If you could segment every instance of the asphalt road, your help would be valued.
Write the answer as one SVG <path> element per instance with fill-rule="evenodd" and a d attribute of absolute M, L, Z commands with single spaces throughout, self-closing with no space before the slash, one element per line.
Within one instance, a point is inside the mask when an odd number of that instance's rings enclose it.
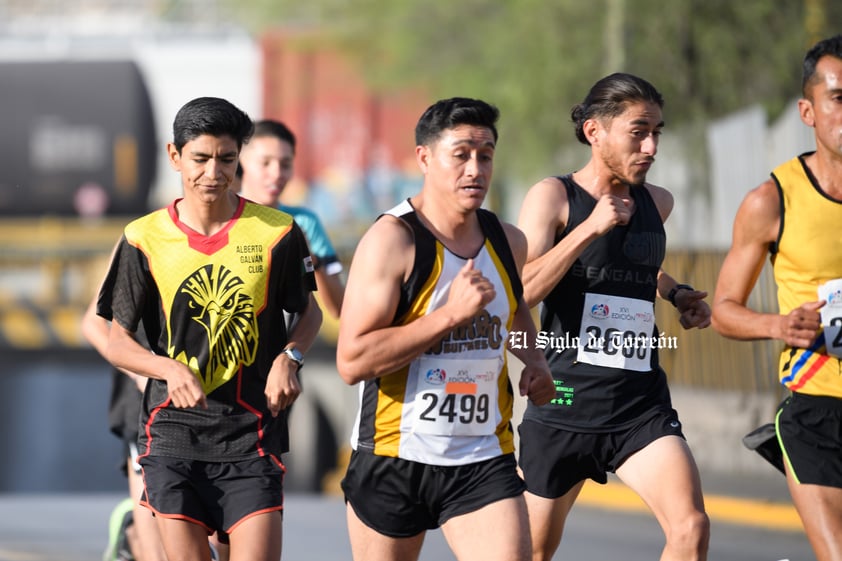
<path fill-rule="evenodd" d="M 0 495 L 0 561 L 99 561 L 107 539 L 107 521 L 111 508 L 123 497 L 109 494 L 65 494 L 49 495 L 15 494 Z M 562 545 L 554 559 L 569 561 L 652 561 L 659 558 L 663 540 L 660 529 L 649 514 L 642 512 L 615 487 L 614 499 L 609 499 L 609 505 L 600 505 L 594 495 L 585 495 L 571 515 Z M 286 497 L 285 534 L 283 560 L 288 561 L 341 561 L 351 559 L 345 527 L 344 506 L 340 498 L 328 495 L 293 494 Z M 741 519 L 726 521 L 712 512 L 712 534 L 709 561 L 810 561 L 814 559 L 805 537 L 799 529 L 760 520 Z M 439 530 L 428 533 L 420 561 L 446 561 L 454 559 Z M 765 508 L 780 515 L 782 505 L 757 501 L 751 508 Z M 738 503 L 732 507 L 749 516 L 762 514 Z"/>
<path fill-rule="evenodd" d="M 86 357 L 71 356 L 27 366 L 21 363 L 0 376 L 0 397 L 7 397 L 1 409 L 8 419 L 16 420 L 0 436 L 0 448 L 6 452 L 0 459 L 0 561 L 99 561 L 107 540 L 107 521 L 125 483 L 115 466 L 120 443 L 107 432 L 104 415 L 110 386 L 107 367 Z M 789 500 L 783 478 L 769 467 L 767 476 L 714 476 L 709 470 L 702 471 L 707 510 L 713 522 L 709 561 L 810 561 L 814 558 Z M 587 485 L 572 513 L 556 561 L 652 561 L 659 558 L 663 542 L 662 532 L 638 498 L 614 479 L 606 486 Z M 340 561 L 350 559 L 343 505 L 337 496 L 304 494 L 291 484 L 286 500 L 284 561 Z M 299 427 L 295 432 L 305 444 L 316 437 L 300 429 L 315 424 L 308 416 L 319 402 L 322 410 L 330 413 L 340 443 L 347 442 L 347 426 L 355 404 L 355 388 L 336 387 L 335 376 L 323 360 L 308 363 L 307 399 L 296 405 Z M 420 561 L 446 561 L 454 559 L 439 531 L 429 533 Z M 291 472 L 308 473 L 308 467 L 292 456 L 308 458 L 315 455 L 299 442 L 290 455 Z"/>

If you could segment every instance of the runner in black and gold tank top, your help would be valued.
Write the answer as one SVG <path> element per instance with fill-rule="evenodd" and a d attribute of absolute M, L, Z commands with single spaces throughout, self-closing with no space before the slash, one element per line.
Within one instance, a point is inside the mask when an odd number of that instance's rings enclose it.
<path fill-rule="evenodd" d="M 498 109 L 481 100 L 454 97 L 433 103 L 416 123 L 416 160 L 425 178 L 419 193 L 380 216 L 359 241 L 350 268 L 337 348 L 337 368 L 348 384 L 359 384 L 359 406 L 351 440 L 353 451 L 342 483 L 353 559 L 399 561 L 418 558 L 427 531 L 440 527 L 459 559 L 491 561 L 528 561 L 530 557 L 527 513 L 523 497 L 524 485 L 517 472 L 512 425 L 514 394 L 506 354 L 512 331 L 534 334 L 536 329 L 524 300 L 518 272 L 527 254 L 523 234 L 481 207 L 490 187 L 496 146 Z M 533 349 L 511 348 L 524 365 L 518 383 L 519 394 L 539 403 L 549 402 L 554 391 L 544 354 Z"/>

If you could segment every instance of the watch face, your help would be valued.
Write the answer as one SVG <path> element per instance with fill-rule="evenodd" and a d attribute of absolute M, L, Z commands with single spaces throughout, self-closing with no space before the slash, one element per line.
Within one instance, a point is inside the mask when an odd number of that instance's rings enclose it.
<path fill-rule="evenodd" d="M 303 354 L 295 348 L 291 348 L 284 351 L 291 359 L 299 364 L 299 365 L 303 363 Z"/>

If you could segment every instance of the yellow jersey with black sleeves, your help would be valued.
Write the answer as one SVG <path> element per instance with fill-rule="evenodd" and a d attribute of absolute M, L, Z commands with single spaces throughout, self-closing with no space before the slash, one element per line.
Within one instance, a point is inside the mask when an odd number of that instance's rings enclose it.
<path fill-rule="evenodd" d="M 126 227 L 99 296 L 98 313 L 134 332 L 142 321 L 152 352 L 180 361 L 192 369 L 207 396 L 208 408 L 178 409 L 171 404 L 165 382 L 151 378 L 143 398 L 139 444 L 140 453 L 206 461 L 233 461 L 270 454 L 278 456 L 289 448 L 285 414 L 272 418 L 264 394 L 266 380 L 273 361 L 288 343 L 283 311 L 294 313 L 304 311 L 315 281 L 305 238 L 289 214 L 239 198 L 236 213 L 224 228 L 209 237 L 196 233 L 179 220 L 174 204 L 137 219 Z"/>
<path fill-rule="evenodd" d="M 351 440 L 354 449 L 434 465 L 462 465 L 489 459 L 515 451 L 511 422 L 514 396 L 506 361 L 506 340 L 523 290 L 503 227 L 493 213 L 480 209 L 477 214 L 486 240 L 474 258 L 474 267 L 494 284 L 496 297 L 468 322 L 454 329 L 402 369 L 360 384 L 360 405 Z M 452 280 L 466 263 L 467 258 L 453 254 L 423 225 L 408 199 L 386 213 L 404 221 L 413 231 L 415 238 L 415 261 L 410 277 L 403 286 L 393 325 L 406 325 L 446 304 Z"/>
<path fill-rule="evenodd" d="M 824 327 L 813 345 L 808 349 L 787 347 L 781 352 L 779 372 L 781 383 L 793 392 L 842 398 L 842 368 L 839 357 L 842 353 L 842 237 L 842 201 L 831 198 L 823 191 L 803 161 L 808 154 L 803 154 L 777 167 L 772 174 L 780 195 L 781 205 L 779 238 L 772 247 L 772 262 L 780 313 L 785 315 L 805 303 L 826 299 L 827 303 L 821 311 Z"/>

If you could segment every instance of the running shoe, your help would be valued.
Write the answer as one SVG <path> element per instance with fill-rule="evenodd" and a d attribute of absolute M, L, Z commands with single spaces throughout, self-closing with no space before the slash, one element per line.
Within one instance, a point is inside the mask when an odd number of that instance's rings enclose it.
<path fill-rule="evenodd" d="M 126 533 L 126 529 L 133 523 L 133 510 L 134 502 L 131 498 L 127 497 L 117 504 L 110 515 L 109 522 L 108 545 L 103 555 L 103 561 L 135 561 L 130 549 Z"/>

